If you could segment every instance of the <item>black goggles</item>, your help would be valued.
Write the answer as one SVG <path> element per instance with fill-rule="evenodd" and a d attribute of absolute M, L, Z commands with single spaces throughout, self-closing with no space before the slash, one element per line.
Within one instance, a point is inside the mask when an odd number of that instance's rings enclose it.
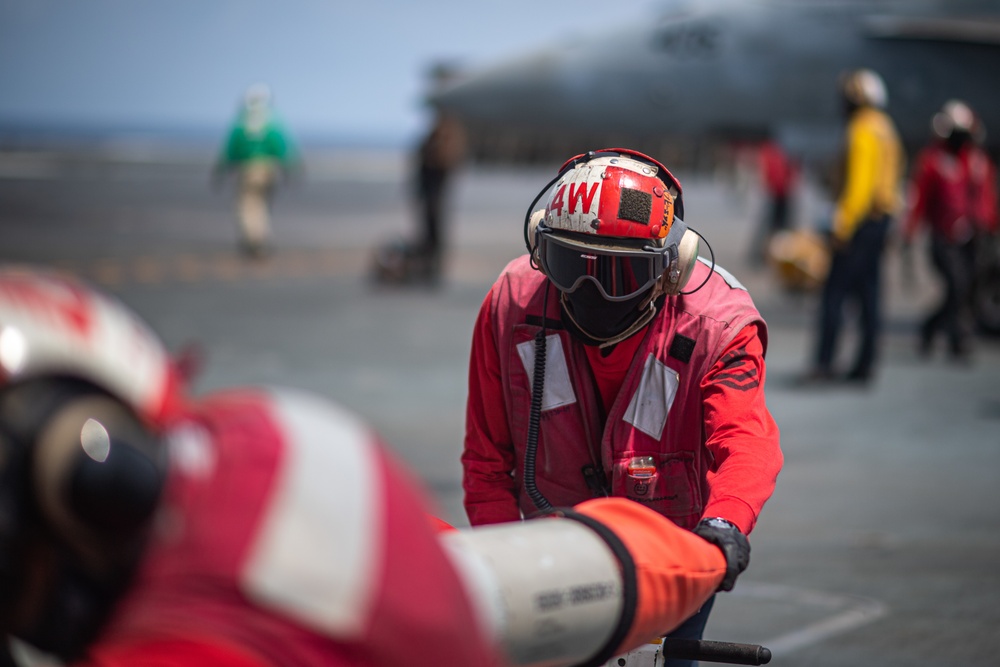
<path fill-rule="evenodd" d="M 592 281 L 604 297 L 611 301 L 625 301 L 651 288 L 661 276 L 669 264 L 669 246 L 659 247 L 643 240 L 643 246 L 632 248 L 620 245 L 594 245 L 594 237 L 589 234 L 587 244 L 568 235 L 556 235 L 543 227 L 538 230 L 538 260 L 544 273 L 561 292 L 572 293 L 586 280 Z"/>

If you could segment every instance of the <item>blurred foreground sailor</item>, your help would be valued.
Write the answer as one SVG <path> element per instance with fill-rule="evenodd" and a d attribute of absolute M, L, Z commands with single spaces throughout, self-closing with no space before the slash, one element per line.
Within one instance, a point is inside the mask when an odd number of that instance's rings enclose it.
<path fill-rule="evenodd" d="M 773 489 L 782 463 L 778 429 L 766 406 L 764 393 L 767 328 L 746 290 L 729 272 L 698 258 L 698 236 L 684 224 L 681 185 L 662 164 L 636 151 L 612 148 L 571 157 L 529 206 L 523 231 L 529 253 L 509 263 L 483 301 L 473 334 L 463 467 L 466 511 L 472 526 L 512 521 L 592 498 L 613 497 L 630 500 L 715 544 L 726 555 L 727 573 L 720 590 L 730 590 L 750 559 L 748 536 Z M 690 639 L 702 638 L 711 603 L 669 636 Z M 533 207 L 548 192 L 546 207 L 536 212 Z"/>
<path fill-rule="evenodd" d="M 437 532 L 409 475 L 387 455 L 377 436 L 354 416 L 315 396 L 288 390 L 253 388 L 220 391 L 195 401 L 184 393 L 180 376 L 157 337 L 124 306 L 67 276 L 23 267 L 0 267 L 0 631 L 70 664 L 105 667 L 160 666 L 208 667 L 571 664 L 604 660 L 673 628 L 710 596 L 725 575 L 726 561 L 715 547 L 639 505 L 615 499 L 593 501 L 537 521 L 482 530 Z"/>

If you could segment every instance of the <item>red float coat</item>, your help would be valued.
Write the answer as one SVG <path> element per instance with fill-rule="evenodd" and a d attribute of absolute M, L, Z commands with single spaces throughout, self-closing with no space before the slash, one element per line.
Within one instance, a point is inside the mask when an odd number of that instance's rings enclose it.
<path fill-rule="evenodd" d="M 970 214 L 968 175 L 958 155 L 948 150 L 943 142 L 937 142 L 919 152 L 910 182 L 908 198 L 909 202 L 908 212 L 903 224 L 903 235 L 906 240 L 912 240 L 921 221 L 926 221 L 935 236 L 949 243 L 963 243 L 971 239 L 974 231 L 973 221 Z"/>
<path fill-rule="evenodd" d="M 793 190 L 798 178 L 798 170 L 796 165 L 784 151 L 778 143 L 771 141 L 762 143 L 759 149 L 759 157 L 760 169 L 765 190 L 770 195 L 774 197 L 787 197 Z"/>
<path fill-rule="evenodd" d="M 525 446 L 528 431 L 535 334 L 539 329 L 547 290 L 545 383 L 536 462 L 536 486 L 553 506 L 571 506 L 602 493 L 587 484 L 582 469 L 590 467 L 612 495 L 627 497 L 650 507 L 688 529 L 704 516 L 723 516 L 748 534 L 773 489 L 782 462 L 778 430 L 764 402 L 766 327 L 745 289 L 731 275 L 698 262 L 688 285 L 708 284 L 693 294 L 671 297 L 645 330 L 617 345 L 604 364 L 597 349 L 583 345 L 562 328 L 558 293 L 524 256 L 510 263 L 489 292 L 480 311 L 473 336 L 463 467 L 466 511 L 473 525 L 515 520 L 537 511 L 523 487 Z M 651 483 L 628 476 L 627 467 L 633 457 L 653 456 L 657 472 Z"/>
<path fill-rule="evenodd" d="M 310 395 L 287 391 L 244 390 L 221 393 L 205 401 L 170 435 L 171 469 L 165 500 L 157 519 L 155 536 L 135 581 L 83 664 L 93 666 L 169 665 L 243 667 L 291 666 L 494 665 L 497 657 L 475 625 L 473 609 L 424 512 L 425 504 L 408 477 L 385 456 L 374 435 L 347 413 Z"/>
<path fill-rule="evenodd" d="M 969 215 L 979 231 L 987 233 L 996 233 L 1000 224 L 998 217 L 997 173 L 996 167 L 986 152 L 976 145 L 969 145 L 960 152 L 959 158 L 965 175 L 969 207 Z"/>

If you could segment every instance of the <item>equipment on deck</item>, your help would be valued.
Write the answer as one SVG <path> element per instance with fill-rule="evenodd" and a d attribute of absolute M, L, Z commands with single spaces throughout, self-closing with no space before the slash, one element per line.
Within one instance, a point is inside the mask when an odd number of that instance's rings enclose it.
<path fill-rule="evenodd" d="M 509 664 L 521 666 L 662 667 L 664 657 L 689 657 L 702 660 L 758 665 L 770 661 L 770 651 L 760 646 L 662 638 L 698 610 L 717 589 L 726 572 L 725 560 L 717 547 L 652 510 L 621 497 L 589 500 L 571 509 L 553 510 L 548 517 L 444 532 L 440 537 L 476 604 L 477 615 L 486 632 L 502 650 Z"/>
<path fill-rule="evenodd" d="M 416 245 L 401 239 L 397 239 L 378 246 L 373 252 L 371 274 L 374 282 L 387 285 L 424 284 L 434 284 L 440 279 L 440 259 L 431 256 Z"/>
<path fill-rule="evenodd" d="M 730 664 L 755 665 L 769 664 L 772 656 L 770 650 L 761 645 L 703 640 L 674 639 L 667 637 L 646 644 L 608 662 L 605 667 L 662 667 L 665 659 L 670 658 Z"/>
<path fill-rule="evenodd" d="M 793 291 L 811 291 L 819 288 L 826 279 L 830 263 L 830 252 L 827 244 L 821 235 L 806 228 L 777 232 L 769 243 L 768 256 L 771 265 L 776 269 L 779 280 L 784 287 Z"/>

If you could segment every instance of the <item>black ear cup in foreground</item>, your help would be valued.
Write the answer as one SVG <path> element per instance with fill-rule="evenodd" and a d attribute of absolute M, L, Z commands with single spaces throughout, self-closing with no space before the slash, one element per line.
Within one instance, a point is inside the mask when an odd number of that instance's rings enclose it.
<path fill-rule="evenodd" d="M 99 551 L 131 542 L 143 529 L 156 508 L 164 482 L 163 455 L 156 437 L 143 427 L 130 411 L 112 398 L 102 395 L 86 395 L 68 402 L 54 412 L 38 434 L 34 463 L 33 478 L 36 497 L 44 516 L 62 536 L 81 553 L 100 557 Z"/>
<path fill-rule="evenodd" d="M 62 659 L 72 662 L 96 635 L 136 569 L 165 480 L 165 453 L 156 434 L 142 423 L 128 407 L 85 382 L 59 377 L 32 380 L 0 390 L 0 543 L 0 629 Z"/>

